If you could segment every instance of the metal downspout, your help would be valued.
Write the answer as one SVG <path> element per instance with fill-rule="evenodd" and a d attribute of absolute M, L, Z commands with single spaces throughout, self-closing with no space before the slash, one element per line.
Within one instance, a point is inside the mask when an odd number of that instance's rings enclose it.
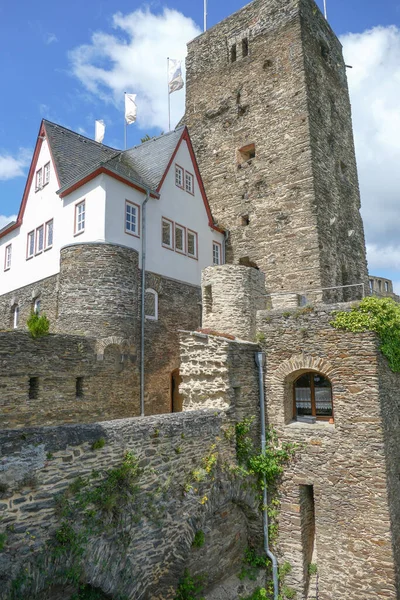
<path fill-rule="evenodd" d="M 145 300 L 146 278 L 146 205 L 149 199 L 150 191 L 146 188 L 146 197 L 142 205 L 142 247 L 141 270 L 142 268 L 141 277 L 141 347 L 140 351 L 141 357 L 140 380 L 140 416 L 145 416 L 144 395 L 144 382 L 145 366 L 144 362 L 145 354 Z"/>
<path fill-rule="evenodd" d="M 263 480 L 263 520 L 264 542 L 264 549 L 266 554 L 272 563 L 273 580 L 274 590 L 274 600 L 278 600 L 279 593 L 278 572 L 278 565 L 276 557 L 271 551 L 269 547 L 268 520 L 268 515 L 267 511 L 268 503 L 268 498 L 266 480 L 264 475 Z M 261 435 L 261 448 L 262 454 L 265 454 L 266 448 L 265 408 L 263 373 L 265 362 L 265 355 L 262 351 L 255 354 L 255 361 L 258 367 L 259 383 L 260 413 Z"/>

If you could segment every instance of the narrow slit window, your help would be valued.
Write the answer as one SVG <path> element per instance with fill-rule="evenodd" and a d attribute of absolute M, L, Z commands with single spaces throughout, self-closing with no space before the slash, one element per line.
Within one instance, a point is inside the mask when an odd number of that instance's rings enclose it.
<path fill-rule="evenodd" d="M 34 301 L 34 303 L 33 312 L 38 315 L 40 314 L 41 306 L 41 302 L 40 298 L 36 298 Z"/>
<path fill-rule="evenodd" d="M 234 44 L 231 46 L 230 55 L 230 61 L 231 63 L 236 62 L 237 58 L 237 49 L 236 44 Z"/>
<path fill-rule="evenodd" d="M 385 292 L 389 292 L 389 284 L 386 280 L 385 285 Z"/>
<path fill-rule="evenodd" d="M 203 298 L 203 299 L 205 314 L 210 314 L 212 311 L 213 304 L 212 289 L 212 285 L 208 285 L 204 287 Z"/>
<path fill-rule="evenodd" d="M 82 376 L 80 376 L 76 378 L 76 398 L 83 398 L 84 394 L 84 377 Z"/>
<path fill-rule="evenodd" d="M 19 312 L 20 310 L 18 305 L 15 305 L 13 308 L 13 328 L 16 329 L 18 328 L 19 320 Z"/>
<path fill-rule="evenodd" d="M 29 380 L 29 385 L 28 396 L 30 400 L 38 399 L 39 393 L 39 378 L 37 377 L 30 377 Z"/>
<path fill-rule="evenodd" d="M 249 53 L 249 45 L 248 38 L 244 38 L 242 41 L 242 57 L 247 57 Z"/>

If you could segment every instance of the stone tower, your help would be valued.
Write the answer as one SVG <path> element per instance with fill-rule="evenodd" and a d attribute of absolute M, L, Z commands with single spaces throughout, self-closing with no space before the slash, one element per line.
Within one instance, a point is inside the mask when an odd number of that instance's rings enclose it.
<path fill-rule="evenodd" d="M 267 292 L 303 292 L 307 290 L 368 282 L 363 226 L 360 214 L 360 200 L 352 128 L 350 103 L 341 45 L 313 0 L 255 0 L 188 44 L 185 122 L 189 127 L 208 197 L 215 219 L 230 232 L 227 248 L 227 262 L 257 266 L 265 273 Z M 325 300 L 347 300 L 361 296 L 361 287 L 325 293 Z"/>

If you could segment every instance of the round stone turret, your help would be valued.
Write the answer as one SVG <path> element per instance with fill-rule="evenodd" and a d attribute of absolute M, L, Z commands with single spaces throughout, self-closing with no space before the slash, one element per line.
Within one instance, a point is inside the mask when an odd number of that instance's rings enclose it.
<path fill-rule="evenodd" d="M 265 274 L 255 268 L 237 265 L 222 265 L 204 269 L 202 276 L 202 327 L 212 329 L 224 333 L 229 333 L 241 339 L 254 341 L 256 336 L 256 312 L 266 308 Z"/>

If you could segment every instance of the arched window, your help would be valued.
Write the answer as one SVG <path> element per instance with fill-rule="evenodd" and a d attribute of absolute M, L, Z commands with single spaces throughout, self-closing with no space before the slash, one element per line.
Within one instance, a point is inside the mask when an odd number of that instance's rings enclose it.
<path fill-rule="evenodd" d="M 158 295 L 156 291 L 150 288 L 145 290 L 145 318 L 149 320 L 158 320 Z"/>
<path fill-rule="evenodd" d="M 17 304 L 13 306 L 12 312 L 13 324 L 13 328 L 16 329 L 18 328 L 19 318 L 19 307 Z"/>
<path fill-rule="evenodd" d="M 317 420 L 328 420 L 333 418 L 332 387 L 330 381 L 325 377 L 319 373 L 315 372 L 308 372 L 301 375 L 294 381 L 294 418 L 309 417 L 316 417 Z"/>

